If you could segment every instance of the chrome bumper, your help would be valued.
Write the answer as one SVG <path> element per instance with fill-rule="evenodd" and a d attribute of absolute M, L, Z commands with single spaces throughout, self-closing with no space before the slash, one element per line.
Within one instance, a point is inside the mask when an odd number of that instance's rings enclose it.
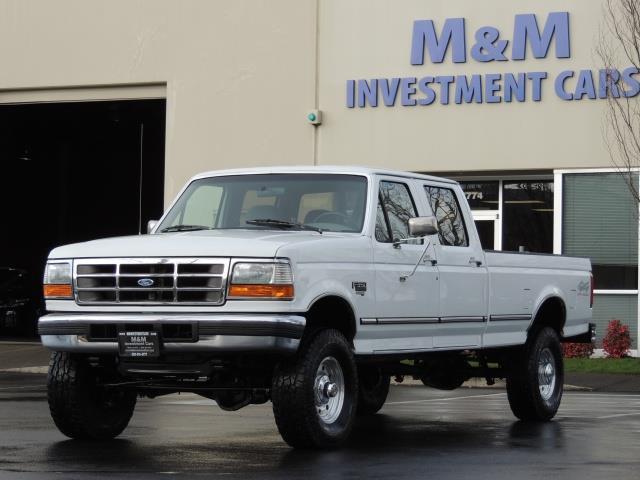
<path fill-rule="evenodd" d="M 162 348 L 163 352 L 240 353 L 294 353 L 297 349 L 307 320 L 300 315 L 272 314 L 127 314 L 100 313 L 84 314 L 63 314 L 55 313 L 40 317 L 38 324 L 38 329 L 43 345 L 51 350 L 84 353 L 106 353 L 117 354 L 119 350 L 117 338 L 107 339 L 92 339 L 92 327 L 108 325 L 116 329 L 133 325 L 162 332 L 164 324 L 174 325 L 185 324 L 191 325 L 195 333 L 191 339 L 182 340 L 163 339 Z"/>

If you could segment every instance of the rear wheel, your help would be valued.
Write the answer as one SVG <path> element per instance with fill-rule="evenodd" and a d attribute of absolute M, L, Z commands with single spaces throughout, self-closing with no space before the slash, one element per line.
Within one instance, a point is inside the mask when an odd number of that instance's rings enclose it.
<path fill-rule="evenodd" d="M 66 436 L 77 439 L 105 440 L 115 438 L 126 428 L 134 411 L 136 400 L 136 392 L 107 390 L 97 385 L 97 375 L 96 368 L 91 366 L 86 358 L 61 352 L 54 352 L 51 356 L 47 381 L 48 401 L 51 415 L 58 429 Z"/>
<path fill-rule="evenodd" d="M 357 415 L 372 415 L 378 412 L 383 406 L 387 398 L 390 386 L 390 376 L 383 374 L 379 368 L 375 367 L 366 366 L 358 368 L 358 373 L 359 389 Z"/>
<path fill-rule="evenodd" d="M 507 393 L 510 406 L 515 416 L 522 420 L 537 421 L 547 421 L 554 417 L 560 405 L 563 391 L 564 375 L 562 351 L 558 335 L 551 327 L 544 327 L 531 335 L 524 347 L 512 357 L 507 378 Z"/>
<path fill-rule="evenodd" d="M 351 349 L 345 337 L 336 330 L 325 330 L 320 332 L 309 342 L 301 346 L 299 352 L 294 358 L 280 363 L 276 368 L 272 384 L 272 397 L 274 416 L 279 431 L 285 441 L 293 447 L 319 447 L 323 448 L 336 447 L 346 440 L 352 428 L 358 400 L 358 381 L 356 367 Z"/>

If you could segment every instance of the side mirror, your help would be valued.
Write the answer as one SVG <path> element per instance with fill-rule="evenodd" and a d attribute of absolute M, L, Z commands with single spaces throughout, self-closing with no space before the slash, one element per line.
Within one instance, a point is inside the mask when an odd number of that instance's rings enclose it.
<path fill-rule="evenodd" d="M 422 237 L 432 235 L 438 233 L 438 227 L 437 220 L 435 216 L 425 216 L 423 217 L 416 217 L 408 219 L 408 228 L 410 237 Z"/>
<path fill-rule="evenodd" d="M 147 232 L 148 234 L 151 233 L 158 223 L 158 220 L 149 220 L 147 224 Z"/>

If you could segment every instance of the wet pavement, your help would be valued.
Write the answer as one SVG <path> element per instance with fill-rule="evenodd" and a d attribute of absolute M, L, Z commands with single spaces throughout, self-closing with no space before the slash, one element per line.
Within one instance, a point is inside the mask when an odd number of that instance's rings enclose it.
<path fill-rule="evenodd" d="M 640 395 L 608 393 L 566 392 L 557 420 L 544 424 L 528 424 L 514 421 L 504 391 L 469 389 L 446 392 L 419 387 L 393 386 L 387 403 L 379 415 L 358 421 L 348 445 L 337 451 L 294 451 L 282 442 L 275 427 L 270 404 L 251 406 L 237 412 L 223 412 L 213 402 L 190 394 L 140 400 L 129 428 L 116 441 L 92 443 L 68 440 L 57 431 L 49 417 L 43 384 L 45 376 L 5 373 L 0 375 L 0 479 L 83 478 L 297 478 L 466 478 L 481 479 L 520 478 L 640 479 Z"/>
<path fill-rule="evenodd" d="M 21 339 L 12 340 L 0 339 L 0 373 L 4 370 L 34 368 L 48 365 L 50 352 L 42 346 L 38 339 L 23 340 Z"/>

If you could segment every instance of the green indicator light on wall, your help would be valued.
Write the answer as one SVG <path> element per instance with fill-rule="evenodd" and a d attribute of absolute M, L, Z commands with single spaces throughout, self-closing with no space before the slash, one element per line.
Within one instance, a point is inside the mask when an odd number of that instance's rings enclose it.
<path fill-rule="evenodd" d="M 316 109 L 309 111 L 306 116 L 307 121 L 311 124 L 314 125 L 320 125 L 322 122 L 322 112 L 319 110 Z"/>

